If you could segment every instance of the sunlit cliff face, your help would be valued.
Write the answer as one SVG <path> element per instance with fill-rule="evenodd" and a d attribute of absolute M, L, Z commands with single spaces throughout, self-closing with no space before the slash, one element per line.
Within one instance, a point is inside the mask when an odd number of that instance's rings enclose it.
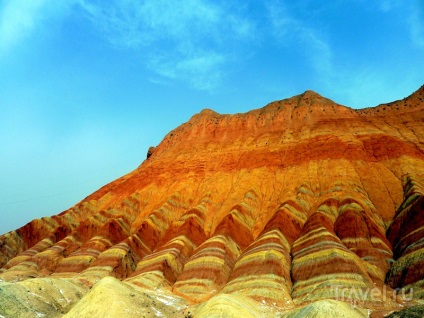
<path fill-rule="evenodd" d="M 424 246 L 421 242 L 424 238 L 424 86 L 406 99 L 368 109 L 354 110 L 336 103 L 310 91 L 243 114 L 221 115 L 210 110 L 204 110 L 168 134 L 157 147 L 149 149 L 149 156 L 137 169 L 105 186 L 60 215 L 35 220 L 0 238 L 0 315 L 7 317 L 31 317 L 38 313 L 47 317 L 143 317 L 217 317 L 223 312 L 229 317 L 308 317 L 312 313 L 321 313 L 326 317 L 339 317 L 341 312 L 350 317 L 367 317 L 369 309 L 377 317 L 406 307 L 416 306 L 424 294 Z"/>

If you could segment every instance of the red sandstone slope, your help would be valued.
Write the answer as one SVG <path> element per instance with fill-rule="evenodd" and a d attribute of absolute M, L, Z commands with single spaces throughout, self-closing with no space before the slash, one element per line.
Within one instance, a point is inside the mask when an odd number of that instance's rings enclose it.
<path fill-rule="evenodd" d="M 423 281 L 421 248 L 423 211 L 421 202 L 424 171 L 424 86 L 407 98 L 373 108 L 354 110 L 338 104 L 310 91 L 243 114 L 221 115 L 209 110 L 204 110 L 168 134 L 137 169 L 100 189 L 70 209 L 54 217 L 35 220 L 23 227 L 0 237 L 0 280 L 19 281 L 32 277 L 77 278 L 90 285 L 106 276 L 113 276 L 138 286 L 163 289 L 194 303 L 203 303 L 217 294 L 246 297 L 282 310 L 325 299 L 338 298 L 332 286 L 353 287 L 365 290 L 414 286 L 417 298 L 422 297 Z M 397 299 L 372 299 L 368 297 L 361 305 L 374 309 L 397 308 Z M 410 184 L 414 184 L 414 194 L 411 199 Z M 408 266 L 412 268 L 406 275 L 401 277 Z"/>

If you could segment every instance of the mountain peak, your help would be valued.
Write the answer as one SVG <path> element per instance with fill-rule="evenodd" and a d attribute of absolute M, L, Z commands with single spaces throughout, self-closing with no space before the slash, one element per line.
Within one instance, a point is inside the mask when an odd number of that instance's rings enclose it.
<path fill-rule="evenodd" d="M 214 118 L 221 116 L 220 114 L 208 108 L 204 108 L 206 109 L 203 109 L 198 113 L 192 116 L 189 122 L 194 122 L 199 120 L 203 120 L 207 119 Z"/>
<path fill-rule="evenodd" d="M 336 103 L 329 99 L 324 97 L 316 92 L 312 90 L 308 90 L 303 93 L 297 96 L 298 100 L 298 105 L 296 106 L 307 106 L 305 107 L 318 106 L 316 105 L 322 106 L 335 105 Z"/>
<path fill-rule="evenodd" d="M 304 98 L 322 98 L 322 96 L 316 92 L 312 90 L 307 90 L 302 94 L 300 95 Z"/>
<path fill-rule="evenodd" d="M 146 315 L 211 317 L 225 314 L 229 317 L 239 317 L 241 312 L 250 317 L 275 317 L 283 314 L 292 317 L 307 317 L 319 314 L 332 318 L 342 315 L 362 317 L 364 312 L 384 316 L 405 306 L 404 289 L 413 286 L 414 298 L 424 294 L 424 274 L 420 269 L 424 261 L 424 246 L 419 244 L 424 238 L 424 113 L 421 87 L 413 98 L 363 111 L 356 111 L 337 104 L 311 90 L 242 114 L 222 115 L 206 108 L 169 133 L 157 147 L 148 149 L 148 158 L 134 171 L 110 183 L 61 214 L 33 221 L 14 231 L 0 237 L 0 317 L 46 315 L 52 317 L 64 312 L 70 318 L 85 316 L 102 317 L 109 314 L 107 304 L 119 299 L 116 316 L 135 316 Z M 365 290 L 385 297 L 360 298 Z M 399 291 L 397 295 L 386 297 L 385 290 Z M 347 300 L 339 293 L 348 290 Z M 359 309 L 351 310 L 350 301 Z M 57 302 L 65 295 L 66 301 Z"/>
<path fill-rule="evenodd" d="M 208 108 L 204 108 L 206 109 L 202 109 L 200 113 L 199 114 L 199 115 L 206 116 L 215 116 L 220 114 L 216 112 L 215 111 Z"/>

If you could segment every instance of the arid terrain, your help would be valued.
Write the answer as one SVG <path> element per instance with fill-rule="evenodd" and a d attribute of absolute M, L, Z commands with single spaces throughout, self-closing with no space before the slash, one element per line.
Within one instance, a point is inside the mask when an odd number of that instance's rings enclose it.
<path fill-rule="evenodd" d="M 241 114 L 224 115 L 205 109 L 168 134 L 158 146 L 149 149 L 147 158 L 132 172 L 106 185 L 69 209 L 55 216 L 38 219 L 0 237 L 0 317 L 244 317 L 402 317 L 421 316 L 424 311 L 424 85 L 419 90 L 404 99 L 370 108 L 356 110 L 338 104 L 311 91 Z"/>

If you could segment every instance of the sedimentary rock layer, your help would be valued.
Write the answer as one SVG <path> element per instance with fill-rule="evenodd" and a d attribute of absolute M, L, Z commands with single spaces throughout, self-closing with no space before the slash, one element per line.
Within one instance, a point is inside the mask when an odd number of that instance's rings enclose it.
<path fill-rule="evenodd" d="M 388 231 L 388 239 L 392 242 L 394 249 L 395 262 L 392 264 L 390 272 L 388 276 L 388 284 L 394 288 L 411 290 L 415 298 L 424 298 L 424 189 L 423 185 L 424 177 L 418 178 L 416 176 L 406 175 L 404 179 L 404 188 L 405 198 L 398 211 L 395 218 Z"/>
<path fill-rule="evenodd" d="M 0 317 L 32 317 L 38 314 L 50 317 L 88 317 L 137 315 L 151 317 L 155 315 L 209 317 L 218 316 L 225 312 L 228 317 L 289 317 L 332 316 L 366 317 L 369 309 L 376 316 L 416 304 L 424 298 L 424 86 L 406 99 L 357 111 L 335 103 L 311 91 L 243 114 L 221 115 L 206 109 L 168 134 L 158 146 L 149 150 L 148 157 L 137 169 L 103 187 L 70 209 L 55 216 L 34 220 L 21 228 L 0 237 Z M 114 312 L 106 305 L 114 303 Z"/>

